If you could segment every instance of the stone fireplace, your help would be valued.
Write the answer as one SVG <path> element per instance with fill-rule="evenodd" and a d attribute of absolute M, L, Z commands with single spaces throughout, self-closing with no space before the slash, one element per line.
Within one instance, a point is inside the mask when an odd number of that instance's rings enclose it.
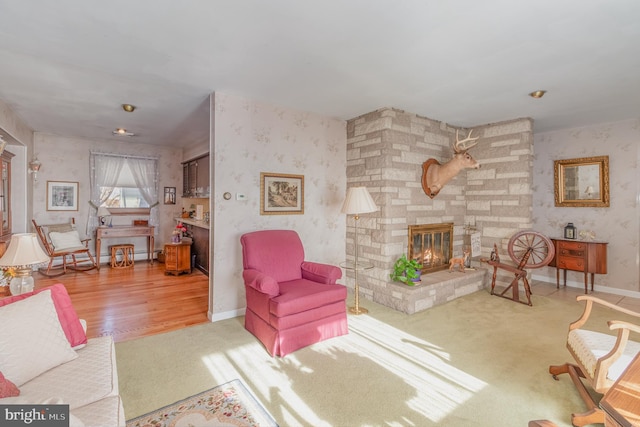
<path fill-rule="evenodd" d="M 533 121 L 526 118 L 474 127 L 474 135 L 481 136 L 478 145 L 472 149 L 473 157 L 482 165 L 481 169 L 465 170 L 452 179 L 433 200 L 425 195 L 421 185 L 422 164 L 431 157 L 441 162 L 452 159 L 452 146 L 457 128 L 446 123 L 393 108 L 383 108 L 347 121 L 347 186 L 366 186 L 379 208 L 377 212 L 361 215 L 356 229 L 353 218 L 347 217 L 347 261 L 354 261 L 356 230 L 358 235 L 359 257 L 375 266 L 358 274 L 361 304 L 366 305 L 367 299 L 410 314 L 449 301 L 462 295 L 482 288 L 482 282 L 489 283 L 485 275 L 486 266 L 473 259 L 471 266 L 479 269 L 463 273 L 447 271 L 449 259 L 463 254 L 465 224 L 473 224 L 481 234 L 481 253 L 488 258 L 494 244 L 504 250 L 510 237 L 520 229 L 531 228 L 533 157 Z M 405 253 L 409 258 L 412 247 L 429 248 L 429 240 L 421 231 L 418 238 L 408 238 L 409 226 L 453 223 L 449 246 L 445 244 L 435 270 L 422 276 L 422 284 L 411 286 L 390 280 L 390 274 L 397 259 Z M 354 277 L 353 271 L 345 271 L 345 284 L 353 289 Z M 439 239 L 445 231 L 439 231 L 430 238 Z M 420 256 L 425 259 L 425 248 Z M 512 276 L 503 282 L 510 283 Z"/>
<path fill-rule="evenodd" d="M 453 251 L 453 223 L 441 223 L 439 224 L 409 225 L 408 229 L 408 253 L 409 258 L 417 261 L 423 266 L 422 270 L 422 274 L 426 274 L 448 268 Z"/>

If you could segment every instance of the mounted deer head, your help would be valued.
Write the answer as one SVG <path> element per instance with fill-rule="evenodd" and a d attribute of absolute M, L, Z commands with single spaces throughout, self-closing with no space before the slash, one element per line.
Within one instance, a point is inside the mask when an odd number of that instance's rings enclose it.
<path fill-rule="evenodd" d="M 448 163 L 440 164 L 436 159 L 430 159 L 423 163 L 422 186 L 424 191 L 430 198 L 434 198 L 446 183 L 456 176 L 462 170 L 468 168 L 480 169 L 480 165 L 467 151 L 478 143 L 479 137 L 472 138 L 471 135 L 473 130 L 471 130 L 465 139 L 459 141 L 459 131 L 456 129 L 456 141 L 452 146 L 454 153 L 454 157 Z"/>

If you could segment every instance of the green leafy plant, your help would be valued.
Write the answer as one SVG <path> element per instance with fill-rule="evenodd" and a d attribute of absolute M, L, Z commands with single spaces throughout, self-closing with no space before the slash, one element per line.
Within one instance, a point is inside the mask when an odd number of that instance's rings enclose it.
<path fill-rule="evenodd" d="M 416 279 L 420 277 L 420 272 L 422 265 L 415 260 L 409 260 L 404 253 L 395 263 L 390 278 L 395 281 L 399 281 L 404 283 L 410 286 L 414 286 L 412 279 Z"/>

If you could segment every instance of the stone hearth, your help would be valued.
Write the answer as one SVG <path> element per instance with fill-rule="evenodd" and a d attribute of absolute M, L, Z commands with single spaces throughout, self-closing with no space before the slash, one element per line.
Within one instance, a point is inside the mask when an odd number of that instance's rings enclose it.
<path fill-rule="evenodd" d="M 415 286 L 408 286 L 399 282 L 393 282 L 383 289 L 379 289 L 373 296 L 374 301 L 391 308 L 410 314 L 425 310 L 445 303 L 468 294 L 478 291 L 484 288 L 489 276 L 487 268 L 476 268 L 476 270 L 468 270 L 463 274 L 459 272 L 439 271 L 421 276 L 421 283 Z"/>

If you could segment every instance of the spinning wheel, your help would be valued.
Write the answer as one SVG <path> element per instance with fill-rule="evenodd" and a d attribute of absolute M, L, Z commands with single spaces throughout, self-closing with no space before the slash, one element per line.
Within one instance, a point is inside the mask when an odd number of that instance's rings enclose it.
<path fill-rule="evenodd" d="M 491 288 L 491 294 L 501 296 L 531 306 L 531 292 L 525 269 L 539 268 L 548 265 L 554 257 L 555 253 L 555 249 L 553 244 L 550 239 L 538 232 L 530 230 L 518 232 L 511 237 L 508 244 L 508 252 L 513 262 L 517 263 L 517 267 L 507 264 L 501 263 L 498 254 L 497 247 L 494 243 L 494 252 L 495 256 L 487 262 L 494 267 Z M 494 293 L 496 277 L 498 268 L 512 272 L 516 275 L 510 285 L 499 294 Z M 527 301 L 520 301 L 518 281 L 522 278 Z M 510 289 L 512 290 L 512 297 L 505 296 L 505 293 Z"/>

